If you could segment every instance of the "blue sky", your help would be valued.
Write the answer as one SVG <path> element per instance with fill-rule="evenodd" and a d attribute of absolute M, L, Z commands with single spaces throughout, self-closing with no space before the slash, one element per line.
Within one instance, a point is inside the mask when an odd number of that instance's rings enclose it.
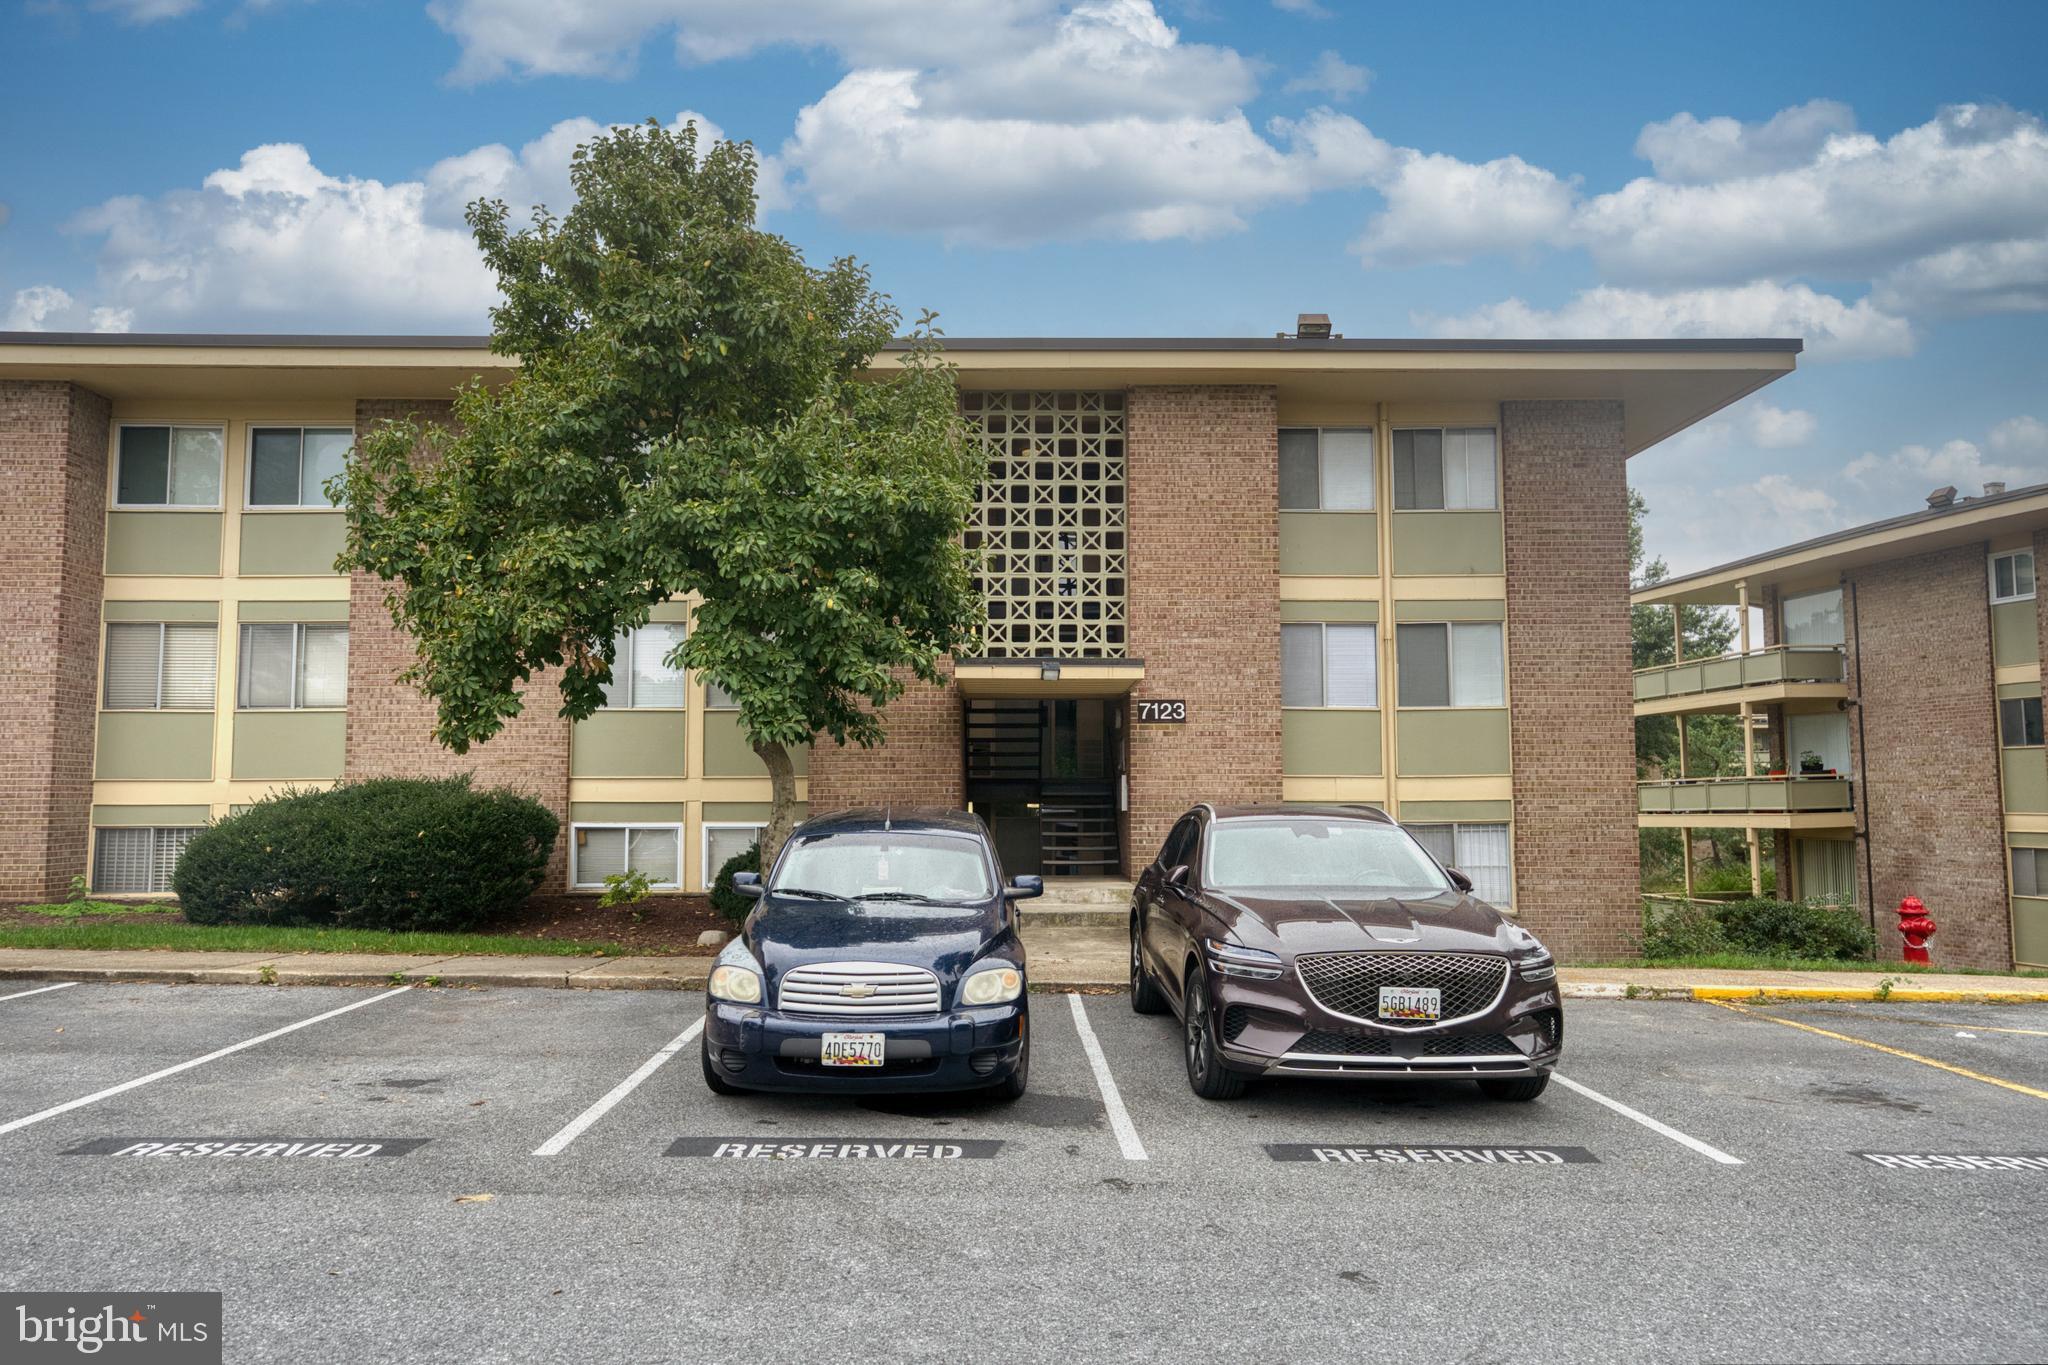
<path fill-rule="evenodd" d="M 480 331 L 491 292 L 459 220 L 474 193 L 562 203 L 568 150 L 600 124 L 691 113 L 766 155 L 766 222 L 817 259 L 855 253 L 908 311 L 933 306 L 952 334 L 1269 334 L 1303 310 L 1326 310 L 1348 335 L 1805 335 L 1800 373 L 1631 464 L 1652 508 L 1650 547 L 1681 570 L 1913 507 L 1934 486 L 2048 480 L 2048 102 L 2039 55 L 2048 44 L 2048 5 L 1399 6 L 1323 0 L 716 0 L 0 0 L 0 329 Z"/>

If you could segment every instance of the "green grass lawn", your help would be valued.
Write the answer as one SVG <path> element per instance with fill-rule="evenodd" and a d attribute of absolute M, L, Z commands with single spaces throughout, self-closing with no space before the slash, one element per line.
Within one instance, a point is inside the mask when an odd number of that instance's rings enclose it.
<path fill-rule="evenodd" d="M 149 903 L 143 902 L 125 904 L 87 900 L 17 906 L 19 912 L 58 919 L 73 919 L 91 916 L 146 914 L 178 914 L 179 908 L 176 902 Z"/>
<path fill-rule="evenodd" d="M 473 933 L 397 932 L 332 928 L 194 925 L 180 921 L 160 923 L 96 923 L 83 916 L 56 918 L 49 924 L 0 926 L 0 948 L 147 949 L 217 950 L 241 952 L 568 956 L 624 956 L 627 951 L 618 944 Z"/>
<path fill-rule="evenodd" d="M 1729 952 L 1676 957 L 1564 964 L 1568 966 L 1624 969 L 1629 967 L 1772 971 L 1817 971 L 1872 972 L 1901 975 L 1938 973 L 2048 978 L 2048 971 L 2022 969 L 2006 972 L 1933 964 L 1797 958 Z"/>

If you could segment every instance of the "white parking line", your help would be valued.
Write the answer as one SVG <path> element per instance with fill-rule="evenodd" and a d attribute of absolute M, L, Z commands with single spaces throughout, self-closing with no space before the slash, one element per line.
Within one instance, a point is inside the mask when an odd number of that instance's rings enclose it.
<path fill-rule="evenodd" d="M 293 1032 L 411 990 L 411 986 L 402 986 L 341 1007 L 204 1055 L 10 1122 L 0 1125 L 0 1136 L 197 1067 Z"/>
<path fill-rule="evenodd" d="M 1580 1094 L 1655 1132 L 1722 1164 L 1729 1165 L 1744 1164 L 1742 1160 L 1681 1132 L 1622 1103 L 1597 1092 L 1556 1072 L 1552 1072 L 1552 1079 Z"/>
<path fill-rule="evenodd" d="M 1100 1091 L 1109 1121 L 1125 1160 L 1148 1160 L 1148 1154 L 1137 1134 L 1112 1076 L 1102 1049 L 1087 1018 L 1082 996 L 1075 994 L 1069 996 L 1076 1029 Z"/>
<path fill-rule="evenodd" d="M 551 1157 L 565 1150 L 571 1143 L 698 1036 L 704 1025 L 702 1017 L 651 1057 L 629 1076 L 535 1150 L 532 1155 L 539 1157 Z"/>
<path fill-rule="evenodd" d="M 80 984 L 76 982 L 65 982 L 18 992 L 0 997 L 0 1002 L 3 1002 L 63 989 Z"/>

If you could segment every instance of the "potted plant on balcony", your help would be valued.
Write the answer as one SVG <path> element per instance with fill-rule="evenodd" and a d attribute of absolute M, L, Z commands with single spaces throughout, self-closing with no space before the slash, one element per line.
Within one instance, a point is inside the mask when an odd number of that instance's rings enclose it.
<path fill-rule="evenodd" d="M 1813 777 L 1825 775 L 1827 771 L 1823 758 L 1816 752 L 1809 749 L 1802 751 L 1799 757 L 1799 772 L 1802 777 Z"/>

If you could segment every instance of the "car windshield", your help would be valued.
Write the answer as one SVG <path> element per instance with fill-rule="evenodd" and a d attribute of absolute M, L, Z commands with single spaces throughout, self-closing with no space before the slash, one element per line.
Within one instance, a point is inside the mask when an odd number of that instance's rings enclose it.
<path fill-rule="evenodd" d="M 1211 825 L 1205 885 L 1221 891 L 1313 891 L 1333 895 L 1380 898 L 1433 896 L 1451 888 L 1451 883 L 1417 842 L 1398 826 L 1355 820 L 1284 816 L 1272 819 L 1218 821 Z"/>
<path fill-rule="evenodd" d="M 971 838 L 938 834 L 881 831 L 861 833 L 828 833 L 794 838 L 776 865 L 771 891 L 796 890 L 825 893 L 847 899 L 888 898 L 950 902 L 986 899 L 991 893 L 989 873 L 980 843 Z"/>

